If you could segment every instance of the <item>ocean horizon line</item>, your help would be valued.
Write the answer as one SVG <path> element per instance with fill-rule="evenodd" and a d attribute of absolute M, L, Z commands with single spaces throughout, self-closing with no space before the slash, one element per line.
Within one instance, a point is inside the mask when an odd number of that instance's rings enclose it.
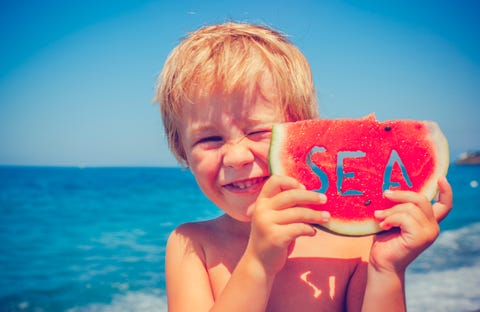
<path fill-rule="evenodd" d="M 98 169 L 105 168 L 140 168 L 172 168 L 183 169 L 187 170 L 189 169 L 179 164 L 140 165 L 131 164 L 127 164 L 123 165 L 116 164 L 108 165 L 110 164 L 88 165 L 79 165 L 69 164 L 65 165 L 59 164 L 0 164 L 0 168 L 60 168 L 85 169 L 94 168 Z M 452 160 L 449 162 L 449 166 L 461 167 L 469 165 L 459 164 L 456 160 Z M 474 166 L 473 164 L 469 166 Z"/>

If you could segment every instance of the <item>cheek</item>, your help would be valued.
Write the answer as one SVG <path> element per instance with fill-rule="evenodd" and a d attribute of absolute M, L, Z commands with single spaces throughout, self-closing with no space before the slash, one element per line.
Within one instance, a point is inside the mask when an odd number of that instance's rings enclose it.
<path fill-rule="evenodd" d="M 190 169 L 199 179 L 200 177 L 205 178 L 209 176 L 215 175 L 217 170 L 219 166 L 218 157 L 217 153 L 210 151 L 204 151 L 200 152 L 196 151 L 191 151 L 187 157 L 188 165 Z"/>
<path fill-rule="evenodd" d="M 261 143 L 257 144 L 253 150 L 254 154 L 255 154 L 256 158 L 258 158 L 263 162 L 267 162 L 268 164 L 268 158 L 270 146 L 270 142 L 264 142 L 266 143 Z"/>
<path fill-rule="evenodd" d="M 220 169 L 218 163 L 210 157 L 203 155 L 192 153 L 189 158 L 189 169 L 193 175 L 195 179 L 198 186 L 201 190 L 210 200 L 214 202 L 218 192 L 217 188 Z"/>

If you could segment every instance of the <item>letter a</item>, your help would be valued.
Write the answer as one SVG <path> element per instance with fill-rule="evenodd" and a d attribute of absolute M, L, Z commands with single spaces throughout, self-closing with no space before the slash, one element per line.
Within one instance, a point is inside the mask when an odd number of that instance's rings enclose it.
<path fill-rule="evenodd" d="M 399 165 L 404 179 L 408 187 L 412 189 L 412 184 L 406 169 L 397 151 L 393 149 L 390 155 L 389 159 L 385 168 L 384 175 L 382 190 L 383 191 L 396 187 L 400 187 L 400 183 L 398 182 L 391 181 L 392 169 L 395 163 Z"/>

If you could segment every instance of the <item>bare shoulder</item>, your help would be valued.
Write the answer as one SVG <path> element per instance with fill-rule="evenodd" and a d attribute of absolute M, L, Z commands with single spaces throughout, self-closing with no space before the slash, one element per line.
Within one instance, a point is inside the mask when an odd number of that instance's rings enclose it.
<path fill-rule="evenodd" d="M 169 310 L 194 311 L 203 307 L 208 307 L 213 304 L 213 300 L 210 277 L 207 267 L 211 252 L 208 246 L 209 242 L 209 237 L 213 235 L 216 231 L 218 221 L 214 219 L 209 221 L 185 223 L 177 227 L 170 235 L 167 244 L 165 262 L 165 272 L 167 287 L 167 295 L 169 299 Z"/>
<path fill-rule="evenodd" d="M 248 241 L 249 233 L 249 224 L 236 221 L 227 215 L 224 215 L 208 221 L 188 223 L 182 224 L 172 232 L 167 243 L 166 254 L 166 265 L 167 271 L 172 268 L 176 268 L 185 270 L 185 264 L 189 263 L 189 267 L 203 268 L 212 274 L 212 269 L 221 266 L 232 270 L 242 255 Z"/>
<path fill-rule="evenodd" d="M 184 252 L 193 252 L 199 255 L 203 253 L 204 246 L 207 241 L 208 243 L 208 238 L 214 234 L 216 226 L 214 225 L 218 222 L 215 219 L 206 221 L 185 223 L 177 227 L 170 235 L 168 239 L 167 246 L 167 254 L 172 251 L 178 249 Z"/>
<path fill-rule="evenodd" d="M 185 240 L 186 242 L 190 241 L 191 242 L 197 240 L 201 237 L 208 234 L 211 228 L 212 219 L 207 221 L 195 222 L 184 223 L 179 226 L 170 234 L 169 241 L 177 239 Z"/>

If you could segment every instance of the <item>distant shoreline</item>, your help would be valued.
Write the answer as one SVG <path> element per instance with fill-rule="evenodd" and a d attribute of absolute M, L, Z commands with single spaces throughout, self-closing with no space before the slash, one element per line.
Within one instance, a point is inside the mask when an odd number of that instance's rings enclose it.
<path fill-rule="evenodd" d="M 475 151 L 473 152 L 468 152 L 461 154 L 459 159 L 455 161 L 455 164 L 458 165 L 480 165 L 480 151 Z"/>

